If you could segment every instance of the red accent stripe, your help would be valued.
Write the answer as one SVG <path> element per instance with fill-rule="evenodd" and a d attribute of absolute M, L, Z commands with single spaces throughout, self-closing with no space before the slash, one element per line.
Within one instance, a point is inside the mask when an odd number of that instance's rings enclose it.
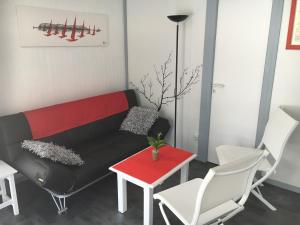
<path fill-rule="evenodd" d="M 108 94 L 97 96 L 75 101 L 56 105 L 38 109 L 30 111 L 24 112 L 30 126 L 33 138 L 33 139 L 37 139 L 50 136 L 58 133 L 90 123 L 110 116 L 128 110 L 128 103 L 127 98 L 124 92 L 116 92 Z"/>
<path fill-rule="evenodd" d="M 178 165 L 193 155 L 193 154 L 187 151 L 169 146 L 165 146 L 160 149 L 159 154 L 159 158 L 156 162 L 152 158 L 152 154 L 153 146 L 147 149 L 136 154 L 117 164 L 112 167 L 113 168 L 131 176 L 136 178 L 149 184 L 153 183 L 170 171 Z"/>
<path fill-rule="evenodd" d="M 297 4 L 297 0 L 293 0 L 291 5 L 290 16 L 288 31 L 287 40 L 286 49 L 300 49 L 300 45 L 293 45 L 292 42 L 293 31 L 294 29 L 295 16 Z"/>

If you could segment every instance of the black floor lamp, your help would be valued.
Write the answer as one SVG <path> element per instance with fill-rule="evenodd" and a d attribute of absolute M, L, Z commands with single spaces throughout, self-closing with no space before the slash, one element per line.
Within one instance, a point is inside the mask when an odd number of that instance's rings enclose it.
<path fill-rule="evenodd" d="M 177 23 L 176 28 L 176 59 L 175 76 L 175 86 L 174 90 L 175 100 L 175 110 L 174 127 L 174 147 L 176 147 L 176 140 L 177 122 L 177 88 L 178 70 L 178 40 L 179 22 L 185 21 L 184 20 L 189 16 L 187 15 L 171 15 L 167 17 L 172 21 Z"/>

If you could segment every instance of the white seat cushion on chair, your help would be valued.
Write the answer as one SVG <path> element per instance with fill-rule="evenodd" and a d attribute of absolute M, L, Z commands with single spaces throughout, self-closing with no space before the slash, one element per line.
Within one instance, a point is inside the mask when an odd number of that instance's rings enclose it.
<path fill-rule="evenodd" d="M 198 178 L 192 180 L 161 192 L 154 195 L 154 199 L 158 199 L 164 204 L 185 224 L 190 224 L 192 221 L 194 213 L 197 196 L 200 187 L 203 180 L 204 179 Z M 238 204 L 231 200 L 220 205 L 203 213 L 199 215 L 198 225 L 202 225 L 207 223 L 240 207 Z"/>
<path fill-rule="evenodd" d="M 238 146 L 226 145 L 221 145 L 216 148 L 217 156 L 218 156 L 219 164 L 221 165 L 237 160 L 250 155 L 255 151 L 262 151 L 261 149 L 251 148 Z M 272 166 L 270 162 L 266 159 L 261 163 L 261 164 L 258 169 L 260 171 L 268 171 Z"/>
<path fill-rule="evenodd" d="M 199 178 L 197 178 L 192 180 L 176 186 L 166 190 L 158 193 L 154 195 L 154 199 L 158 199 L 170 209 L 184 224 L 190 224 L 192 220 L 196 202 L 198 191 L 203 179 Z"/>

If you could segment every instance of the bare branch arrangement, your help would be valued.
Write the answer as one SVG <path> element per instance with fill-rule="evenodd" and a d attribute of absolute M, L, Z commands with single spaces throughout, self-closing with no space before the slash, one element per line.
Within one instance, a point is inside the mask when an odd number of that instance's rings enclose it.
<path fill-rule="evenodd" d="M 182 98 L 185 95 L 189 93 L 194 85 L 197 84 L 200 79 L 202 65 L 198 65 L 192 70 L 190 74 L 188 69 L 185 69 L 179 79 L 179 87 L 177 93 L 170 94 L 169 96 L 168 92 L 172 86 L 173 82 L 169 79 L 173 73 L 169 68 L 172 61 L 172 54 L 169 54 L 167 60 L 161 65 L 159 70 L 155 65 L 154 68 L 156 75 L 156 80 L 160 87 L 160 96 L 157 98 L 155 98 L 153 90 L 153 84 L 152 80 L 148 74 L 142 77 L 139 83 L 140 87 L 136 85 L 132 82 L 130 82 L 131 86 L 139 93 L 151 104 L 159 111 L 161 110 L 162 106 L 172 102 L 175 100 L 175 96 L 178 99 Z"/>

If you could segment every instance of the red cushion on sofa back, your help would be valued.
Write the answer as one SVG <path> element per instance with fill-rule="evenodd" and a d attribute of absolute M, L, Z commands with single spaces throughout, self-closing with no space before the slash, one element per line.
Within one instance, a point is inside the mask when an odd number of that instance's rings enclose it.
<path fill-rule="evenodd" d="M 24 113 L 28 121 L 29 125 L 31 129 L 33 139 L 37 139 L 50 136 L 70 129 L 84 125 L 110 116 L 128 110 L 128 103 L 126 95 L 124 92 L 117 92 L 113 93 L 97 96 L 75 101 L 56 105 L 47 107 L 25 112 Z"/>

